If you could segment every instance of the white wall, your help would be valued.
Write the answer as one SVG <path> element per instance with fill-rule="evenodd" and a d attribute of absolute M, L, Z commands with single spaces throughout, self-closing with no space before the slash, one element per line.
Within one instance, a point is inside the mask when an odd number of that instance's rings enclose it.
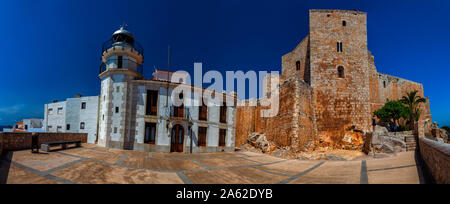
<path fill-rule="evenodd" d="M 43 107 L 45 107 L 44 114 L 45 112 L 44 127 L 46 132 L 57 132 L 57 128 L 58 126 L 62 127 L 60 132 L 65 132 L 66 126 L 66 102 L 64 101 L 65 102 L 60 102 L 47 104 Z M 58 108 L 63 108 L 62 113 L 58 113 Z M 48 113 L 50 109 L 53 109 L 52 113 Z M 52 129 L 48 129 L 49 126 L 52 126 Z"/>

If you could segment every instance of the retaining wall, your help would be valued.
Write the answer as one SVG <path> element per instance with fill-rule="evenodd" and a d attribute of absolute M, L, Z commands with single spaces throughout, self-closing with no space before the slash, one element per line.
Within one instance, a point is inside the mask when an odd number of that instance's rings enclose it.
<path fill-rule="evenodd" d="M 450 144 L 439 143 L 435 141 L 424 138 L 421 138 L 419 142 L 421 154 L 423 160 L 428 170 L 432 175 L 436 183 L 441 184 L 450 184 Z"/>
<path fill-rule="evenodd" d="M 32 133 L 0 133 L 0 152 L 5 151 L 11 151 L 22 150 L 31 148 Z M 47 142 L 64 141 L 81 140 L 82 143 L 87 143 L 87 139 L 88 133 L 39 133 L 39 143 Z"/>

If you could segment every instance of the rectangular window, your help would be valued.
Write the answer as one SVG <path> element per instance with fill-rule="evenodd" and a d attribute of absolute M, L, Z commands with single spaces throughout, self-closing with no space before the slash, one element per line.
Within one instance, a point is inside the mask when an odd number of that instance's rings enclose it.
<path fill-rule="evenodd" d="M 57 114 L 59 114 L 59 115 L 63 113 L 63 108 L 58 108 L 57 110 Z"/>
<path fill-rule="evenodd" d="M 123 56 L 118 56 L 118 68 L 123 68 Z"/>
<path fill-rule="evenodd" d="M 66 126 L 66 130 L 68 130 L 69 132 L 70 128 L 70 124 L 67 124 Z"/>
<path fill-rule="evenodd" d="M 85 129 L 85 124 L 86 123 L 82 122 L 80 124 L 80 129 L 83 130 Z"/>
<path fill-rule="evenodd" d="M 47 129 L 48 132 L 52 130 L 52 126 L 48 126 Z"/>
<path fill-rule="evenodd" d="M 49 115 L 53 114 L 53 109 L 51 107 L 49 110 L 48 108 L 48 113 Z"/>
<path fill-rule="evenodd" d="M 148 90 L 147 93 L 147 98 L 146 111 L 146 115 L 151 115 L 156 116 L 157 114 L 157 109 L 158 91 L 150 90 Z"/>
<path fill-rule="evenodd" d="M 222 147 L 226 146 L 226 129 L 220 129 L 219 132 L 219 146 Z"/>
<path fill-rule="evenodd" d="M 115 113 L 119 113 L 119 107 L 116 107 L 115 109 Z"/>
<path fill-rule="evenodd" d="M 58 134 L 60 132 L 62 132 L 62 126 L 57 126 L 57 130 Z"/>
<path fill-rule="evenodd" d="M 341 52 L 342 54 L 343 50 L 343 46 L 342 42 L 337 42 L 337 52 Z"/>
<path fill-rule="evenodd" d="M 176 117 L 183 118 L 184 116 L 184 107 L 183 105 L 179 107 L 174 107 L 174 117 Z"/>
<path fill-rule="evenodd" d="M 86 109 L 86 102 L 82 102 L 81 107 L 81 109 Z"/>
<path fill-rule="evenodd" d="M 207 121 L 208 109 L 207 104 L 206 106 L 204 102 L 203 101 L 202 106 L 199 107 L 199 120 L 206 121 Z"/>
<path fill-rule="evenodd" d="M 117 127 L 114 127 L 114 133 L 117 133 Z"/>
<path fill-rule="evenodd" d="M 144 143 L 149 144 L 155 144 L 156 138 L 156 123 L 145 123 L 145 132 Z"/>
<path fill-rule="evenodd" d="M 227 123 L 227 109 L 226 102 L 224 102 L 222 106 L 220 108 L 220 122 L 223 123 Z"/>
<path fill-rule="evenodd" d="M 120 91 L 120 87 L 118 85 L 116 88 L 116 92 L 119 93 Z"/>
<path fill-rule="evenodd" d="M 198 130 L 198 146 L 201 147 L 205 147 L 206 145 L 207 132 L 207 128 L 205 127 L 199 127 Z"/>
<path fill-rule="evenodd" d="M 27 130 L 28 130 L 28 125 L 25 125 L 24 129 Z"/>

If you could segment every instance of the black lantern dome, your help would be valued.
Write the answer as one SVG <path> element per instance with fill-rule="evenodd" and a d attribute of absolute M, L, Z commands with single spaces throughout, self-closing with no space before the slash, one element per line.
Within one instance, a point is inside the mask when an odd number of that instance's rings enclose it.
<path fill-rule="evenodd" d="M 134 45 L 135 39 L 132 33 L 130 31 L 129 32 L 125 26 L 122 26 L 119 30 L 115 31 L 112 36 L 111 39 L 114 44 L 118 43 L 123 44 L 121 43 L 126 43 L 132 46 Z"/>

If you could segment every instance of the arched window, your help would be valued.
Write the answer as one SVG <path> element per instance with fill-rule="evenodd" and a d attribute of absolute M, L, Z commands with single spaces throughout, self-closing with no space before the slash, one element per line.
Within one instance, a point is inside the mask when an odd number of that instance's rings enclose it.
<path fill-rule="evenodd" d="M 383 81 L 383 85 L 385 89 L 387 86 L 386 81 Z"/>
<path fill-rule="evenodd" d="M 347 25 L 347 22 L 346 21 L 342 21 L 342 25 L 345 26 Z"/>
<path fill-rule="evenodd" d="M 338 69 L 338 77 L 341 78 L 345 78 L 345 74 L 344 67 L 343 66 L 339 66 Z"/>
<path fill-rule="evenodd" d="M 296 70 L 299 71 L 300 71 L 301 67 L 301 63 L 302 62 L 298 61 L 296 63 Z"/>

